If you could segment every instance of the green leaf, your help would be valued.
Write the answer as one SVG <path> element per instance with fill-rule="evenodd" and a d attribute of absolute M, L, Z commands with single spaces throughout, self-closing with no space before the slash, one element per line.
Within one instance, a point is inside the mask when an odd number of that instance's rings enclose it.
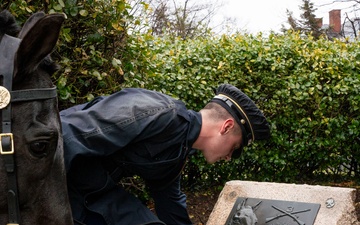
<path fill-rule="evenodd" d="M 81 10 L 80 10 L 79 14 L 84 17 L 88 16 L 88 11 L 83 9 Z"/>
<path fill-rule="evenodd" d="M 58 0 L 59 5 L 63 8 L 65 7 L 65 2 L 64 4 L 63 0 Z"/>
<path fill-rule="evenodd" d="M 77 16 L 78 12 L 78 8 L 76 7 L 72 7 L 70 10 L 70 15 L 74 17 Z"/>
<path fill-rule="evenodd" d="M 53 8 L 58 11 L 62 10 L 62 6 L 58 4 L 56 6 L 55 4 Z"/>

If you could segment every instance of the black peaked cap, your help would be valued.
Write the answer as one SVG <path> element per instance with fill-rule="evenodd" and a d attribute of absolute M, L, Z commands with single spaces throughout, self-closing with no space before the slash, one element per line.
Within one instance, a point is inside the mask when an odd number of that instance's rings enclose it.
<path fill-rule="evenodd" d="M 243 146 L 248 146 L 252 141 L 268 139 L 270 136 L 270 127 L 264 115 L 251 99 L 245 94 L 237 88 L 229 84 L 223 84 L 218 87 L 216 91 L 216 95 L 211 101 L 219 104 L 225 108 L 234 118 L 240 126 L 242 130 L 243 134 Z"/>

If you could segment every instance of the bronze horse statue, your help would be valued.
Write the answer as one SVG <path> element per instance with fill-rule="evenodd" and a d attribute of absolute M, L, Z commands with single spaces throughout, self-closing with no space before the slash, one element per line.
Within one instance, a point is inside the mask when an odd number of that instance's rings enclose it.
<path fill-rule="evenodd" d="M 0 14 L 0 131 L 0 224 L 41 225 L 73 225 L 66 186 L 65 172 L 63 160 L 63 148 L 56 90 L 51 80 L 51 75 L 59 68 L 49 56 L 56 44 L 64 18 L 63 14 L 51 14 L 37 13 L 31 16 L 21 29 L 17 26 L 15 19 L 8 11 L 4 10 Z"/>

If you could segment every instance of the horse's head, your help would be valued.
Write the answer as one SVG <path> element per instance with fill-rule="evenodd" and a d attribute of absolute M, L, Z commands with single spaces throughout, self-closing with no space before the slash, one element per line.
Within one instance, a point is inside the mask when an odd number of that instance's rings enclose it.
<path fill-rule="evenodd" d="M 245 199 L 237 206 L 236 211 L 231 221 L 230 222 L 231 225 L 253 225 L 257 224 L 258 220 L 256 215 L 254 211 L 256 210 L 259 205 L 260 205 L 261 201 L 258 203 L 253 207 L 249 205 L 246 205 L 247 199 Z"/>
<path fill-rule="evenodd" d="M 51 80 L 51 75 L 57 70 L 57 66 L 51 59 L 49 55 L 57 42 L 64 16 L 60 14 L 51 14 L 37 13 L 30 17 L 21 30 L 17 38 L 13 37 L 18 30 L 14 19 L 9 12 L 4 11 L 0 13 L 0 104 L 1 124 L 0 145 L 1 149 L 0 162 L 0 224 L 9 223 L 27 225 L 39 225 L 43 224 L 64 225 L 72 224 L 70 208 L 67 195 L 63 159 L 63 153 L 60 122 L 58 113 L 56 91 Z M 20 215 L 14 215 L 18 209 Z"/>

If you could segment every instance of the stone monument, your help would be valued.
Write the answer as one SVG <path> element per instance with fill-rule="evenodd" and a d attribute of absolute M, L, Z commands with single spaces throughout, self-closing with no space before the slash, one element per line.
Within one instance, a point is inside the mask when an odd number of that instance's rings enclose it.
<path fill-rule="evenodd" d="M 356 215 L 355 204 L 356 190 L 351 188 L 344 188 L 313 185 L 302 185 L 264 182 L 238 181 L 229 181 L 225 185 L 214 207 L 206 225 L 360 225 Z"/>

